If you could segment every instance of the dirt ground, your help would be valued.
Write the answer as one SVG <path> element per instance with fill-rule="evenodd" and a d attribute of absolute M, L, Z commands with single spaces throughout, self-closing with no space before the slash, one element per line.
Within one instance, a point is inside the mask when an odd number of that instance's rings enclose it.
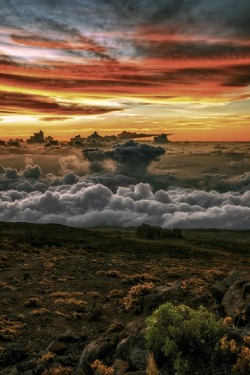
<path fill-rule="evenodd" d="M 13 364 L 10 359 L 6 360 L 6 350 L 16 345 L 24 350 L 27 358 L 39 358 L 58 335 L 68 332 L 76 332 L 79 336 L 77 340 L 67 345 L 66 354 L 72 358 L 73 368 L 77 362 L 85 345 L 115 324 L 125 325 L 134 319 L 143 320 L 149 312 L 126 308 L 126 299 L 132 287 L 145 283 L 151 283 L 155 286 L 164 285 L 170 286 L 181 285 L 182 295 L 182 302 L 194 307 L 204 304 L 210 310 L 217 311 L 216 302 L 209 293 L 209 286 L 217 280 L 222 279 L 235 270 L 250 272 L 250 231 L 234 232 L 211 230 L 184 231 L 182 239 L 168 239 L 156 241 L 137 239 L 133 230 L 104 229 L 87 230 L 64 227 L 60 225 L 43 225 L 7 223 L 0 223 L 0 368 L 4 369 Z"/>

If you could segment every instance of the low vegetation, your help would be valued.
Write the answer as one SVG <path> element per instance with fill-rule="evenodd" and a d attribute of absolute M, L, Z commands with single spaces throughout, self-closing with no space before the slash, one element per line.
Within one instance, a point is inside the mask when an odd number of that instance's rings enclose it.
<path fill-rule="evenodd" d="M 147 325 L 146 338 L 148 346 L 153 352 L 157 360 L 161 365 L 163 370 L 167 366 L 169 373 L 179 375 L 195 374 L 199 375 L 225 374 L 242 374 L 246 375 L 250 373 L 250 357 L 249 338 L 245 336 L 244 343 L 238 342 L 233 339 L 229 339 L 227 332 L 229 327 L 221 319 L 201 306 L 197 309 L 193 309 L 185 305 L 179 305 L 175 306 L 171 303 L 167 303 L 160 306 L 146 321 Z M 150 375 L 156 372 L 156 366 L 151 358 L 149 362 L 149 368 L 153 369 Z"/>
<path fill-rule="evenodd" d="M 91 367 L 95 372 L 95 374 L 100 375 L 113 375 L 114 373 L 114 369 L 105 365 L 99 360 L 97 359 L 92 363 Z"/>
<path fill-rule="evenodd" d="M 149 293 L 152 288 L 153 288 L 154 284 L 149 282 L 145 282 L 145 283 L 134 286 L 129 291 L 127 296 L 123 298 L 122 303 L 126 311 L 127 310 L 135 309 L 139 312 L 141 310 L 142 298 L 145 294 Z"/>
<path fill-rule="evenodd" d="M 240 322 L 243 326 L 234 327 L 235 318 L 229 316 L 222 304 L 225 293 L 220 287 L 226 279 L 231 278 L 228 288 L 235 283 L 230 275 L 236 271 L 236 279 L 240 280 L 237 274 L 243 275 L 246 298 L 249 298 L 250 242 L 250 231 L 184 230 L 180 239 L 178 229 L 167 232 L 167 237 L 157 238 L 163 235 L 165 230 L 150 227 L 148 233 L 159 233 L 149 239 L 135 235 L 138 229 L 104 228 L 89 230 L 70 228 L 55 224 L 41 225 L 18 223 L 0 223 L 0 373 L 4 375 L 15 374 L 66 375 L 75 374 L 82 370 L 86 373 L 106 375 L 136 371 L 142 371 L 149 375 L 249 375 L 250 349 L 249 314 L 246 310 L 246 321 Z M 155 309 L 168 300 L 167 307 L 162 308 L 162 326 L 157 325 L 159 314 Z M 146 346 L 145 331 L 148 338 Z"/>

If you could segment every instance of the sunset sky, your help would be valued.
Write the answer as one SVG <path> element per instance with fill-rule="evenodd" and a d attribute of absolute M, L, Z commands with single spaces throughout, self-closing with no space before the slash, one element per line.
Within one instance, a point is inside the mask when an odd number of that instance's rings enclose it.
<path fill-rule="evenodd" d="M 172 140 L 250 141 L 250 0 L 242 0 L 120 0 L 0 0 L 0 139 L 21 137 L 26 138 L 40 129 L 58 139 L 68 139 L 76 134 L 87 135 L 96 130 L 101 134 L 116 134 L 124 130 L 149 133 L 173 132 Z"/>

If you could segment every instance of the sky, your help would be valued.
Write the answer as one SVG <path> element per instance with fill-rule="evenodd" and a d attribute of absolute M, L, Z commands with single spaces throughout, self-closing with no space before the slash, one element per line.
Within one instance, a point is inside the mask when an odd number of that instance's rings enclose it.
<path fill-rule="evenodd" d="M 97 130 L 101 134 L 117 134 L 124 130 L 148 133 L 173 133 L 171 140 L 216 141 L 250 141 L 250 0 L 242 0 L 130 0 L 0 0 L 0 139 L 21 137 L 25 139 L 35 132 L 41 130 L 60 140 L 67 139 L 77 134 L 85 136 Z"/>

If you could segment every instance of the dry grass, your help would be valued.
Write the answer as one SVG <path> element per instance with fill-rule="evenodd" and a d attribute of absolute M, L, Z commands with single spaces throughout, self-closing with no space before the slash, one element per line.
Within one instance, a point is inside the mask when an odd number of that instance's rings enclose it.
<path fill-rule="evenodd" d="M 0 339 L 6 341 L 11 341 L 15 340 L 20 332 L 21 329 L 24 328 L 25 324 L 23 323 L 10 320 L 6 319 L 5 317 L 1 316 L 0 319 Z"/>
<path fill-rule="evenodd" d="M 94 299 L 100 297 L 100 293 L 96 291 L 91 291 L 89 292 L 88 292 L 85 294 L 89 297 Z"/>
<path fill-rule="evenodd" d="M 44 355 L 37 359 L 37 363 L 40 364 L 38 363 L 49 362 L 53 362 L 54 358 L 55 358 L 55 354 L 49 351 L 50 352 L 45 353 Z"/>
<path fill-rule="evenodd" d="M 84 295 L 84 293 L 82 292 L 75 292 L 71 291 L 73 292 L 63 291 L 56 291 L 58 292 L 54 292 L 50 293 L 50 296 L 56 298 L 61 298 L 65 297 L 69 298 L 71 297 L 75 298 L 76 297 L 80 297 Z"/>
<path fill-rule="evenodd" d="M 160 280 L 160 278 L 152 274 L 146 273 L 141 273 L 143 274 L 126 275 L 122 278 L 122 282 L 125 283 L 131 283 L 135 282 L 150 281 L 159 282 Z"/>
<path fill-rule="evenodd" d="M 119 290 L 113 289 L 115 290 L 111 290 L 108 295 L 109 298 L 123 298 L 125 295 L 125 291 L 121 290 Z"/>
<path fill-rule="evenodd" d="M 30 316 L 38 316 L 47 315 L 51 313 L 48 309 L 44 308 L 40 308 L 38 309 L 34 309 L 31 311 L 29 313 Z"/>
<path fill-rule="evenodd" d="M 155 361 L 154 354 L 151 352 L 148 357 L 148 361 L 146 370 L 146 374 L 149 375 L 159 375 L 159 371 L 157 365 Z"/>
<path fill-rule="evenodd" d="M 42 375 L 71 375 L 73 373 L 73 369 L 69 367 L 65 367 L 61 365 L 60 365 L 53 367 L 42 372 Z"/>
<path fill-rule="evenodd" d="M 45 271 L 50 271 L 54 270 L 55 263 L 50 261 L 46 261 L 45 263 L 44 261 L 44 265 Z"/>
<path fill-rule="evenodd" d="M 71 298 L 59 298 L 54 301 L 55 304 L 62 305 L 66 307 L 68 307 L 75 310 L 80 312 L 85 310 L 87 305 L 87 302 L 81 300 L 77 300 L 77 299 L 73 297 Z"/>
<path fill-rule="evenodd" d="M 113 375 L 114 373 L 114 369 L 111 367 L 105 366 L 101 361 L 97 359 L 92 363 L 91 368 L 95 370 L 96 374 L 101 375 Z"/>
<path fill-rule="evenodd" d="M 4 289 L 2 290 L 7 290 L 16 291 L 16 288 L 4 282 L 1 282 L 0 280 L 0 288 Z"/>
<path fill-rule="evenodd" d="M 42 306 L 42 300 L 37 297 L 32 297 L 28 299 L 24 302 L 24 305 L 25 307 L 36 308 L 34 307 L 38 308 Z"/>
<path fill-rule="evenodd" d="M 142 300 L 142 296 L 148 293 L 153 288 L 154 284 L 152 283 L 147 282 L 143 284 L 139 284 L 131 288 L 127 296 L 123 298 L 122 303 L 124 307 L 127 311 L 134 308 L 139 307 L 140 307 Z"/>

